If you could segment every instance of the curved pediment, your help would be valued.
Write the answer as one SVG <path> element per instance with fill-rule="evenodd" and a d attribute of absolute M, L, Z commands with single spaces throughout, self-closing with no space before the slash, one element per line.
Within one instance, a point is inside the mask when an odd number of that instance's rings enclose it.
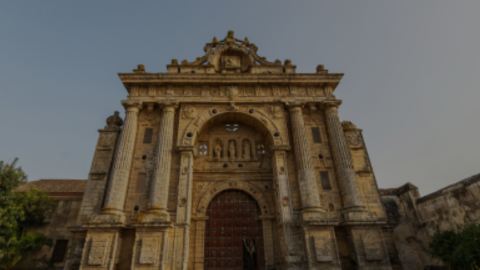
<path fill-rule="evenodd" d="M 177 59 L 172 59 L 172 63 L 167 65 L 168 73 L 258 73 L 294 73 L 296 67 L 292 66 L 291 62 L 288 58 L 283 62 L 277 59 L 273 62 L 267 61 L 266 57 L 262 57 L 257 54 L 258 48 L 255 44 L 249 42 L 248 37 L 243 40 L 235 38 L 233 31 L 229 31 L 227 36 L 219 42 L 215 36 L 210 44 L 208 42 L 204 48 L 205 53 L 202 57 L 198 57 L 195 61 L 191 62 L 184 60 L 179 64 Z"/>

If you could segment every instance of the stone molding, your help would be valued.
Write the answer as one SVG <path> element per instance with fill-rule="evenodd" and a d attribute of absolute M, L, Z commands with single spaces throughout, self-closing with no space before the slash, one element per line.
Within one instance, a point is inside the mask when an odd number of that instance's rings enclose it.
<path fill-rule="evenodd" d="M 212 186 L 205 190 L 205 191 L 198 202 L 196 209 L 197 214 L 197 218 L 205 215 L 205 212 L 211 200 L 218 194 L 223 191 L 228 190 L 240 190 L 245 192 L 254 198 L 257 202 L 263 215 L 269 215 L 273 213 L 270 209 L 274 209 L 269 205 L 265 195 L 258 188 L 247 182 L 239 181 L 226 181 Z"/>

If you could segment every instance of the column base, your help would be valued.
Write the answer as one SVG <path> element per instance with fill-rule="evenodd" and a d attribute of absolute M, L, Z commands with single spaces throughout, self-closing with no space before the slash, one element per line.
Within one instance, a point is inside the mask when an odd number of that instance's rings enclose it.
<path fill-rule="evenodd" d="M 124 226 L 126 223 L 126 217 L 124 212 L 116 209 L 105 208 L 99 213 L 95 213 L 97 214 L 92 215 L 89 222 L 85 223 L 84 223 L 83 227 L 115 227 Z"/>
<path fill-rule="evenodd" d="M 170 222 L 170 218 L 169 214 L 166 210 L 165 208 L 157 207 L 151 207 L 146 211 L 142 213 L 139 214 L 137 222 L 140 223 L 166 223 Z"/>
<path fill-rule="evenodd" d="M 302 210 L 302 220 L 305 221 L 319 221 L 324 220 L 326 216 L 326 212 L 323 208 L 319 207 L 304 207 Z"/>

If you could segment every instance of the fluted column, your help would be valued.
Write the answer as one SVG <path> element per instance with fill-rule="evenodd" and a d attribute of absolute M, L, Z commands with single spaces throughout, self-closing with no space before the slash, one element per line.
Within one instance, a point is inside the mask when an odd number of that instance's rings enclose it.
<path fill-rule="evenodd" d="M 314 220 L 320 217 L 319 213 L 324 211 L 321 206 L 315 175 L 309 142 L 306 132 L 302 111 L 305 104 L 304 102 L 295 101 L 286 104 L 288 107 L 290 112 L 293 136 L 293 140 L 296 166 L 302 205 L 303 216 L 304 220 Z"/>
<path fill-rule="evenodd" d="M 359 210 L 361 211 L 365 209 L 363 199 L 357 179 L 349 146 L 348 145 L 345 136 L 338 114 L 338 108 L 342 101 L 329 101 L 322 103 L 326 119 L 328 132 L 334 159 L 336 169 L 342 194 L 343 194 L 344 208 L 346 210 Z"/>
<path fill-rule="evenodd" d="M 115 152 L 111 174 L 104 206 L 101 213 L 109 213 L 116 212 L 119 214 L 123 215 L 123 211 L 129 178 L 130 170 L 132 162 L 135 141 L 137 130 L 138 114 L 143 102 L 134 100 L 124 100 L 122 103 L 126 110 L 125 117 L 125 121 L 120 136 L 117 148 Z"/>
<path fill-rule="evenodd" d="M 157 142 L 157 154 L 154 163 L 152 183 L 149 195 L 148 212 L 157 214 L 155 216 L 165 221 L 169 220 L 167 208 L 171 161 L 172 157 L 173 137 L 174 121 L 175 111 L 178 107 L 178 101 L 160 101 L 159 104 L 162 109 Z"/>

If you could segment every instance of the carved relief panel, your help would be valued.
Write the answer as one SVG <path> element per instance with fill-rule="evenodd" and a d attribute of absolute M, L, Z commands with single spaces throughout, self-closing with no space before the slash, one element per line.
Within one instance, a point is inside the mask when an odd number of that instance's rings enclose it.
<path fill-rule="evenodd" d="M 90 250 L 88 257 L 88 265 L 95 266 L 100 266 L 104 265 L 106 256 L 107 256 L 109 243 L 109 238 L 104 238 L 100 237 L 92 240 Z"/>

